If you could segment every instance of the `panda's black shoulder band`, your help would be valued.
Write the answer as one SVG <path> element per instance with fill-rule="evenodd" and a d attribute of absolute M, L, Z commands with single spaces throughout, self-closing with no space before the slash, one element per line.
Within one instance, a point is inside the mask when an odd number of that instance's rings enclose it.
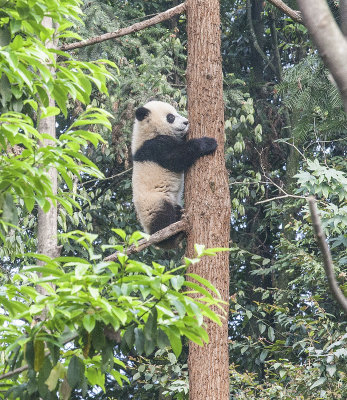
<path fill-rule="evenodd" d="M 145 141 L 141 147 L 136 152 L 133 157 L 133 161 L 140 162 L 150 161 L 156 163 L 172 172 L 180 173 L 185 171 L 192 166 L 195 161 L 200 157 L 211 153 L 216 149 L 217 145 L 215 139 L 207 138 L 193 139 L 185 142 L 183 139 L 166 135 L 160 135 L 152 139 Z"/>

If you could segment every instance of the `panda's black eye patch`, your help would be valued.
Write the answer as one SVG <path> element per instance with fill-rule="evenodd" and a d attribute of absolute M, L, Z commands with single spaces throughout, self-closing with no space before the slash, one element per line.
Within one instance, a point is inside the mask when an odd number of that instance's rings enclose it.
<path fill-rule="evenodd" d="M 170 124 L 174 122 L 175 120 L 175 116 L 173 114 L 169 113 L 166 118 L 167 120 Z"/>

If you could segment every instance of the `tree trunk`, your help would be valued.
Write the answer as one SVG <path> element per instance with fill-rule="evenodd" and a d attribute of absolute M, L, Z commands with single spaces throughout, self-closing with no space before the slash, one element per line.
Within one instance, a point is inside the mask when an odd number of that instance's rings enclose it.
<path fill-rule="evenodd" d="M 229 247 L 230 223 L 230 204 L 228 180 L 224 156 L 224 113 L 222 72 L 220 48 L 220 20 L 218 0 L 187 0 L 188 60 L 187 74 L 188 92 L 188 106 L 190 127 L 189 134 L 190 138 L 197 138 L 205 136 L 214 137 L 219 144 L 215 154 L 201 158 L 187 174 L 185 178 L 185 208 L 191 227 L 188 237 L 186 255 L 194 258 L 194 243 L 203 244 L 207 247 Z M 190 400 L 229 400 L 228 320 L 227 315 L 221 328 L 212 322 L 207 322 L 207 330 L 210 342 L 202 348 L 190 342 L 189 353 Z M 190 272 L 196 273 L 212 282 L 219 290 L 223 299 L 228 302 L 229 296 L 229 271 L 228 252 L 223 252 L 214 257 L 205 257 L 197 264 L 190 267 Z M 228 305 L 224 309 L 228 311 Z"/>
<path fill-rule="evenodd" d="M 298 5 L 303 15 L 305 24 L 311 36 L 313 41 L 317 48 L 322 59 L 332 75 L 339 90 L 344 104 L 345 111 L 347 114 L 347 66 L 346 62 L 347 46 L 347 42 L 346 38 L 339 28 L 332 14 L 328 4 L 325 0 L 298 0 Z M 346 22 L 343 18 L 343 32 L 347 31 Z M 345 7 L 343 4 L 343 16 Z"/>
<path fill-rule="evenodd" d="M 50 209 L 46 214 L 40 207 L 38 211 L 38 241 L 37 250 L 39 254 L 43 254 L 52 257 L 58 257 L 57 230 L 57 208 L 52 205 Z M 56 138 L 56 128 L 55 115 L 39 120 L 38 127 L 38 131 L 41 133 L 48 133 L 52 138 Z M 57 172 L 55 168 L 51 168 L 49 171 L 52 187 L 53 194 L 57 194 Z M 53 23 L 51 18 L 45 17 L 42 22 L 43 25 L 48 28 L 53 28 Z M 43 146 L 54 145 L 54 141 L 46 140 L 40 145 Z M 54 106 L 55 104 L 54 100 L 49 95 L 49 106 Z M 51 48 L 56 45 L 51 42 L 46 44 L 47 48 Z M 38 290 L 44 292 L 42 288 L 38 286 Z M 47 60 L 42 60 L 42 62 L 47 62 Z"/>
<path fill-rule="evenodd" d="M 262 17 L 263 7 L 263 2 L 255 0 L 251 0 L 251 16 L 253 27 L 257 42 L 261 50 L 264 51 L 264 22 Z M 255 82 L 263 82 L 264 78 L 264 61 L 255 47 L 253 42 L 251 45 L 251 57 L 252 71 Z"/>

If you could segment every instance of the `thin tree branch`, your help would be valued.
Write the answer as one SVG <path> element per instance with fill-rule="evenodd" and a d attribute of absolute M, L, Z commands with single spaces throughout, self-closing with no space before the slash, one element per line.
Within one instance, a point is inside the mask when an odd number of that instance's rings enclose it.
<path fill-rule="evenodd" d="M 347 0 L 340 0 L 339 4 L 340 10 L 340 24 L 341 30 L 345 37 L 346 35 L 347 37 Z"/>
<path fill-rule="evenodd" d="M 108 177 L 102 178 L 96 178 L 86 181 L 82 183 L 81 182 L 81 186 L 83 186 L 89 183 L 95 182 L 98 181 L 104 181 L 108 180 L 113 179 L 126 174 L 131 171 L 132 171 L 132 168 L 130 168 L 126 170 L 114 175 Z"/>
<path fill-rule="evenodd" d="M 20 367 L 8 372 L 1 375 L 0 376 L 0 380 L 6 379 L 11 377 L 22 372 L 26 371 L 28 369 L 28 365 L 23 365 L 25 366 Z"/>
<path fill-rule="evenodd" d="M 307 198 L 303 196 L 302 196 L 286 194 L 285 195 L 273 197 L 274 198 L 267 199 L 260 201 L 256 202 L 255 205 L 261 204 L 277 200 L 279 200 L 287 198 L 305 199 Z"/>
<path fill-rule="evenodd" d="M 151 235 L 148 240 L 146 239 L 140 240 L 137 245 L 133 244 L 127 250 L 126 254 L 128 255 L 139 252 L 152 245 L 160 242 L 180 232 L 187 231 L 188 227 L 188 219 L 184 218 L 177 222 L 172 224 L 161 230 Z M 105 258 L 104 261 L 113 261 L 117 260 L 118 256 L 118 251 Z"/>
<path fill-rule="evenodd" d="M 333 263 L 331 253 L 328 244 L 327 244 L 325 235 L 322 229 L 321 221 L 318 212 L 315 199 L 312 195 L 308 198 L 308 202 L 314 230 L 318 244 L 322 253 L 324 269 L 327 277 L 329 286 L 333 295 L 339 304 L 342 308 L 345 314 L 347 314 L 347 299 L 344 295 L 339 286 L 335 276 L 334 271 Z"/>
<path fill-rule="evenodd" d="M 275 61 L 275 65 L 277 69 L 277 73 L 278 81 L 282 83 L 283 77 L 283 73 L 280 54 L 279 49 L 277 32 L 275 19 L 272 14 L 272 12 L 269 13 L 271 35 L 273 43 L 273 49 Z"/>
<path fill-rule="evenodd" d="M 331 73 L 341 94 L 345 110 L 347 113 L 347 65 L 346 61 L 347 47 L 347 40 L 336 23 L 328 5 L 325 0 L 298 0 L 298 5 L 303 14 L 305 27 L 306 25 L 318 50 L 325 64 Z"/>
<path fill-rule="evenodd" d="M 78 42 L 62 45 L 59 50 L 67 51 L 87 46 L 123 36 L 142 30 L 148 27 L 159 23 L 171 18 L 176 15 L 184 13 L 187 5 L 183 3 L 179 5 L 163 12 L 159 14 L 154 17 L 144 21 L 138 22 L 128 27 L 120 29 L 114 32 L 110 32 L 102 35 Z"/>
<path fill-rule="evenodd" d="M 288 6 L 281 0 L 269 0 L 267 1 L 276 7 L 291 18 L 296 22 L 303 24 L 303 20 L 300 12 L 292 9 Z"/>
<path fill-rule="evenodd" d="M 251 11 L 252 7 L 251 2 L 250 0 L 247 0 L 247 19 L 250 31 L 251 36 L 253 41 L 253 45 L 256 50 L 263 59 L 265 62 L 267 66 L 268 64 L 273 71 L 277 76 L 277 72 L 276 68 L 268 57 L 261 48 L 258 42 L 258 41 L 254 28 L 252 20 L 252 15 Z"/>

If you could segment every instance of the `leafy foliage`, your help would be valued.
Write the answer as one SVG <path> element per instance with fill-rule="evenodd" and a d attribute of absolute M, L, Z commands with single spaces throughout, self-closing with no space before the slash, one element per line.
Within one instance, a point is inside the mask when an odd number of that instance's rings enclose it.
<path fill-rule="evenodd" d="M 53 167 L 57 169 L 69 192 L 73 189 L 73 176 L 80 178 L 82 173 L 101 178 L 102 175 L 95 165 L 82 152 L 90 141 L 96 146 L 102 139 L 100 135 L 88 132 L 85 128 L 92 124 L 100 124 L 110 129 L 109 114 L 105 111 L 94 107 L 86 109 L 67 127 L 59 139 L 55 140 L 48 134 L 39 132 L 38 127 L 41 121 L 47 117 L 62 113 L 67 116 L 67 105 L 70 99 L 79 101 L 84 104 L 89 104 L 93 83 L 103 93 L 107 93 L 106 80 L 113 80 L 112 74 L 107 70 L 106 65 L 116 67 L 113 63 L 104 60 L 97 62 L 82 62 L 74 60 L 69 54 L 53 49 L 47 48 L 44 43 L 58 36 L 76 36 L 67 29 L 74 23 L 66 20 L 66 13 L 75 21 L 79 19 L 79 1 L 58 1 L 53 4 L 45 1 L 38 2 L 7 2 L 2 5 L 0 23 L 3 45 L 0 51 L 1 98 L 2 108 L 0 119 L 1 172 L 0 185 L 0 203 L 2 207 L 0 239 L 6 243 L 4 234 L 17 223 L 19 215 L 24 213 L 17 210 L 16 205 L 25 206 L 29 214 L 37 204 L 45 211 L 58 202 L 71 214 L 74 207 L 80 206 L 66 190 L 54 196 L 48 172 Z M 59 25 L 56 32 L 45 27 L 41 24 L 43 17 L 52 17 Z M 49 97 L 56 101 L 57 107 L 49 104 Z M 41 143 L 47 140 L 51 141 L 44 148 Z M 8 254 L 4 248 L 3 255 Z"/>
<path fill-rule="evenodd" d="M 211 311 L 210 307 L 221 303 L 219 294 L 214 287 L 197 276 L 188 273 L 190 280 L 186 281 L 182 274 L 190 263 L 199 261 L 186 259 L 185 265 L 165 272 L 165 267 L 155 263 L 151 266 L 129 259 L 123 246 L 113 246 L 118 250 L 117 262 L 103 262 L 101 254 L 95 254 L 91 244 L 98 236 L 71 231 L 66 238 L 76 240 L 89 251 L 89 258 L 63 257 L 52 259 L 46 256 L 36 254 L 28 255 L 45 262 L 44 266 L 28 265 L 13 277 L 13 282 L 3 286 L 0 299 L 7 313 L 1 316 L 3 327 L 1 349 L 8 365 L 15 371 L 25 361 L 27 366 L 27 378 L 20 376 L 16 379 L 12 377 L 5 381 L 9 389 L 5 398 L 14 399 L 35 398 L 56 399 L 58 391 L 61 399 L 69 399 L 72 390 L 81 389 L 84 394 L 89 386 L 97 385 L 105 391 L 105 373 L 109 373 L 121 387 L 123 380 L 128 380 L 123 372 L 127 366 L 114 355 L 114 347 L 119 345 L 123 354 L 151 355 L 157 347 L 164 349 L 170 346 L 177 357 L 182 351 L 181 337 L 185 336 L 200 345 L 209 341 L 204 326 L 204 316 L 220 324 L 219 316 Z M 129 244 L 140 236 L 136 233 L 129 238 Z M 200 256 L 216 253 L 202 250 Z M 42 295 L 39 287 L 44 288 L 48 295 Z M 125 231 L 117 230 L 118 235 L 125 236 Z M 214 298 L 207 289 L 213 290 Z M 49 348 L 49 354 L 45 353 L 45 348 Z"/>
<path fill-rule="evenodd" d="M 3 245 L 0 249 L 4 274 L 0 277 L 4 288 L 1 295 L 15 319 L 23 312 L 28 319 L 13 324 L 10 315 L 3 312 L 7 343 L 14 345 L 6 354 L 9 363 L 6 371 L 28 363 L 29 371 L 5 381 L 14 398 L 22 389 L 23 396 L 38 398 L 37 393 L 74 399 L 133 398 L 137 399 L 170 398 L 183 399 L 187 397 L 186 345 L 181 335 L 192 317 L 192 307 L 182 300 L 183 276 L 170 270 L 180 264 L 181 251 L 162 254 L 154 248 L 121 262 L 106 264 L 93 256 L 103 254 L 102 243 L 115 247 L 118 238 L 110 233 L 115 226 L 124 237 L 138 228 L 131 200 L 131 164 L 129 146 L 134 109 L 152 97 L 175 102 L 181 107 L 186 105 L 185 88 L 186 37 L 183 17 L 116 40 L 74 51 L 73 56 L 44 48 L 43 43 L 52 36 L 40 23 L 43 15 L 51 15 L 60 24 L 56 33 L 62 41 L 91 37 L 126 26 L 168 8 L 167 2 L 131 1 L 87 1 L 83 5 L 85 27 L 79 23 L 78 1 L 40 2 L 18 2 L 18 11 L 12 1 L 1 4 L 0 56 L 1 86 L 2 149 L 1 180 L 6 178 L 0 200 Z M 226 131 L 226 157 L 232 202 L 231 313 L 229 318 L 231 395 L 233 399 L 310 399 L 346 397 L 346 324 L 329 291 L 304 197 L 311 193 L 317 197 L 324 228 L 331 248 L 338 281 L 347 296 L 346 263 L 346 119 L 337 90 L 308 39 L 306 29 L 290 20 L 270 4 L 251 0 L 251 21 L 266 60 L 254 48 L 245 0 L 221 1 L 222 43 Z M 59 225 L 61 233 L 76 230 L 99 234 L 91 254 L 89 243 L 84 247 L 77 242 L 87 243 L 95 237 L 74 233 L 61 236 L 62 253 L 71 259 L 46 260 L 53 270 L 59 291 L 45 299 L 37 293 L 37 282 L 50 289 L 48 276 L 39 280 L 35 266 L 24 272 L 16 254 L 35 249 L 36 204 L 48 207 L 48 200 L 59 203 Z M 59 136 L 51 153 L 40 151 L 36 117 L 58 113 L 58 107 L 64 111 L 57 115 Z M 163 277 L 167 280 L 163 285 L 174 297 L 160 297 L 167 310 L 166 320 L 173 324 L 173 344 L 179 357 L 166 345 L 170 342 L 162 310 L 152 313 L 158 294 L 157 281 Z M 59 195 L 52 199 L 45 172 L 51 165 L 60 168 L 61 180 Z M 95 106 L 105 110 L 92 118 L 98 126 L 72 126 L 78 120 L 87 124 Z M 130 314 L 123 301 L 130 301 L 134 309 L 153 307 L 141 319 L 141 312 Z M 119 274 L 128 269 L 126 287 L 134 290 L 123 295 Z M 57 97 L 57 108 L 49 108 L 45 92 Z M 53 65 L 59 75 L 59 86 L 48 73 Z M 204 325 L 195 330 L 188 324 L 190 338 L 196 338 Z M 47 310 L 49 319 L 36 321 L 40 309 Z M 126 314 L 126 324 L 109 307 Z M 44 358 L 43 344 L 47 343 L 50 354 Z M 105 118 L 113 115 L 111 132 Z M 104 76 L 110 80 L 106 96 Z M 120 287 L 120 296 L 112 290 L 112 285 Z M 65 323 L 71 328 L 65 332 L 61 326 Z M 294 8 L 296 3 L 291 0 L 285 3 Z M 52 336 L 43 327 L 50 325 Z M 101 74 L 96 73 L 96 68 L 105 68 Z M 30 330 L 30 321 L 37 322 Z M 95 166 L 105 173 L 105 179 Z M 15 272 L 17 281 L 11 282 Z"/>
<path fill-rule="evenodd" d="M 322 136 L 323 134 L 328 139 L 340 134 L 345 130 L 346 124 L 346 116 L 343 110 L 342 102 L 337 88 L 332 82 L 328 72 L 317 55 L 311 54 L 306 57 L 299 63 L 286 71 L 284 77 L 284 81 L 279 84 L 276 88 L 279 96 L 284 96 L 283 103 L 297 119 L 293 125 L 293 138 L 300 143 L 304 142 L 310 134 Z"/>
<path fill-rule="evenodd" d="M 125 364 L 114 355 L 114 347 L 120 346 L 122 353 L 151 354 L 157 346 L 164 348 L 171 346 L 177 357 L 182 350 L 181 335 L 201 345 L 209 340 L 203 325 L 204 316 L 220 323 L 219 317 L 208 307 L 221 301 L 212 297 L 209 290 L 216 291 L 209 283 L 196 276 L 187 281 L 178 272 L 195 260 L 186 260 L 186 265 L 165 273 L 165 267 L 155 263 L 151 267 L 141 262 L 128 260 L 123 247 L 118 246 L 118 263 L 101 262 L 101 255 L 95 255 L 90 244 L 97 236 L 72 231 L 61 238 L 67 244 L 76 240 L 89 258 L 75 256 L 52 259 L 46 256 L 31 254 L 26 256 L 40 260 L 44 265 L 19 268 L 18 274 L 1 277 L 4 284 L 1 294 L 3 330 L 1 340 L 2 359 L 10 372 L 1 377 L 3 381 L 1 396 L 14 399 L 40 398 L 51 399 L 69 399 L 73 390 L 80 390 L 85 394 L 89 386 L 105 389 L 105 375 L 107 371 L 119 385 L 128 380 L 124 373 Z M 84 154 L 90 143 L 95 146 L 104 141 L 99 133 L 89 131 L 84 128 L 98 125 L 110 129 L 109 112 L 89 105 L 84 111 L 81 105 L 90 103 L 93 86 L 103 95 L 107 95 L 106 80 L 115 80 L 106 67 L 116 68 L 115 64 L 105 59 L 97 61 L 78 61 L 66 53 L 45 46 L 45 42 L 60 38 L 79 38 L 76 34 L 68 30 L 80 18 L 79 1 L 39 2 L 8 2 L 1 6 L 1 40 L 0 61 L 2 113 L 0 123 L 2 152 L 1 157 L 0 203 L 2 208 L 1 239 L 5 242 L 13 233 L 25 212 L 19 208 L 25 205 L 28 216 L 37 204 L 45 211 L 58 204 L 64 207 L 59 220 L 66 225 L 66 214 L 73 218 L 84 203 L 76 200 L 75 178 L 93 177 L 99 180 L 103 176 L 93 162 Z M 61 113 L 66 119 L 57 140 L 38 130 L 41 120 Z M 55 196 L 48 174 L 49 168 L 56 168 L 62 179 L 60 193 Z M 57 29 L 47 29 L 41 24 L 44 17 L 51 17 L 57 24 Z M 72 101 L 79 106 L 80 112 L 68 116 Z M 8 246 L 2 254 L 15 255 L 14 247 Z M 50 141 L 46 147 L 40 146 L 45 139 Z M 118 229 L 117 233 L 125 238 L 125 232 Z M 49 96 L 55 101 L 56 106 L 50 105 Z M 138 233 L 129 240 L 136 241 Z M 194 300 L 190 295 L 197 293 Z M 67 14 L 72 21 L 66 19 Z"/>

